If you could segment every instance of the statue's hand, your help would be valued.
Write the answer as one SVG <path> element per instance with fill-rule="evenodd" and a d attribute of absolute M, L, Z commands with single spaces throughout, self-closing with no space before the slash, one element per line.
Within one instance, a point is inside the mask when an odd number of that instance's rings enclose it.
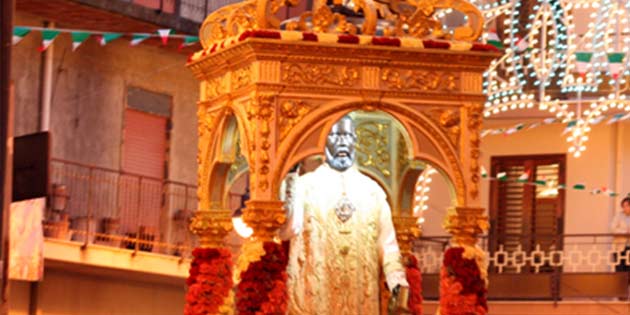
<path fill-rule="evenodd" d="M 399 315 L 412 314 L 408 308 L 409 287 L 397 285 L 392 292 L 388 305 L 388 315 Z"/>

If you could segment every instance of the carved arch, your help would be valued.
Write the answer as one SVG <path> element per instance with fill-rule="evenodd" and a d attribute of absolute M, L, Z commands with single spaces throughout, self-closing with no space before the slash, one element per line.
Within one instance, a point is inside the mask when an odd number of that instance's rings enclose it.
<path fill-rule="evenodd" d="M 226 208 L 225 200 L 227 177 L 231 166 L 235 161 L 237 157 L 236 139 L 240 138 L 241 151 L 246 150 L 247 142 L 246 131 L 243 123 L 238 114 L 230 107 L 225 106 L 220 108 L 213 112 L 217 115 L 213 121 L 216 123 L 215 128 L 204 137 L 200 137 L 200 142 L 199 146 L 201 149 L 200 155 L 199 184 L 200 205 L 201 209 L 208 209 L 215 208 L 222 209 Z"/>
<path fill-rule="evenodd" d="M 273 191 L 277 191 L 281 180 L 291 166 L 296 163 L 301 155 L 297 150 L 304 140 L 318 130 L 327 130 L 342 116 L 354 110 L 379 110 L 391 115 L 401 123 L 411 140 L 412 155 L 409 159 L 425 159 L 432 163 L 441 167 L 449 180 L 455 183 L 457 202 L 462 205 L 466 203 L 466 186 L 462 166 L 455 147 L 449 142 L 448 137 L 427 117 L 422 115 L 402 104 L 390 101 L 376 102 L 366 102 L 359 99 L 353 100 L 333 101 L 322 105 L 305 116 L 303 120 L 297 124 L 281 144 L 277 152 L 277 161 L 281 161 L 274 170 L 271 181 Z M 433 158 L 429 158 L 421 152 L 415 130 L 427 138 L 438 152 L 443 163 Z M 321 133 L 319 138 L 318 147 L 322 148 L 325 141 L 325 134 Z"/>

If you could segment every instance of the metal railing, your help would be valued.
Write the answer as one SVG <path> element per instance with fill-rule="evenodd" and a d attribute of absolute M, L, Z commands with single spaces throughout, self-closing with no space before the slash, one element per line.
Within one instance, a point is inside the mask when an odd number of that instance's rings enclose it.
<path fill-rule="evenodd" d="M 68 196 L 67 205 L 62 209 L 55 209 L 54 201 L 50 202 L 52 208 L 48 210 L 44 224 L 46 236 L 49 237 L 81 242 L 85 245 L 96 244 L 125 248 L 135 251 L 144 251 L 186 257 L 194 245 L 194 239 L 188 230 L 189 220 L 197 206 L 196 187 L 192 185 L 134 174 L 54 158 L 51 163 L 51 184 L 64 186 Z"/>
<path fill-rule="evenodd" d="M 628 272 L 623 270 L 630 270 L 630 250 L 624 251 L 624 239 L 630 240 L 630 234 L 563 234 L 554 236 L 536 235 L 532 236 L 522 235 L 509 237 L 512 242 L 515 238 L 521 242 L 489 246 L 488 237 L 481 238 L 478 244 L 486 253 L 488 264 L 488 271 L 491 282 L 489 297 L 496 299 L 545 299 L 558 300 L 566 298 L 628 298 Z M 436 297 L 438 292 L 432 289 L 437 283 L 444 253 L 449 243 L 449 237 L 423 237 L 415 243 L 414 252 L 418 258 L 424 279 L 432 279 L 428 285 L 429 297 Z"/>

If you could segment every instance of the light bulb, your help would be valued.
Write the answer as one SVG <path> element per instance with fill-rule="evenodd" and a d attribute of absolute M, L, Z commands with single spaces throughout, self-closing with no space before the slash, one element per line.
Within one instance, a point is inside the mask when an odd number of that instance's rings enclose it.
<path fill-rule="evenodd" d="M 250 238 L 253 233 L 253 229 L 246 225 L 241 216 L 237 216 L 239 217 L 233 217 L 232 220 L 233 226 L 235 230 L 238 235 L 244 238 Z"/>

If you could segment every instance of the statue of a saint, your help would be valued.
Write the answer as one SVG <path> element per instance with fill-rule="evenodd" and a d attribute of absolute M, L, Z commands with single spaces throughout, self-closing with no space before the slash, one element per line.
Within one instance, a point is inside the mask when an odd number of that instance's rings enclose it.
<path fill-rule="evenodd" d="M 380 313 L 379 274 L 382 269 L 389 289 L 395 294 L 407 294 L 407 283 L 385 193 L 376 182 L 359 172 L 354 164 L 356 135 L 352 120 L 345 116 L 333 126 L 328 136 L 325 150 L 326 162 L 315 170 L 296 179 L 294 194 L 288 202 L 287 222 L 281 231 L 281 238 L 291 239 L 288 270 L 289 315 L 325 314 L 346 315 L 372 315 Z M 399 299 L 406 302 L 406 296 Z"/>

